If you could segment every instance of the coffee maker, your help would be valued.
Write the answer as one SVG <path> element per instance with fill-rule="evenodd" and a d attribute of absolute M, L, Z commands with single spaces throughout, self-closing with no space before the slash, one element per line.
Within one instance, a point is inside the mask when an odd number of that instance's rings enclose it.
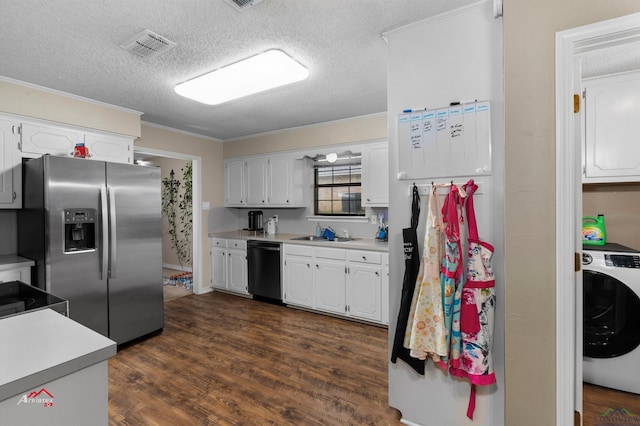
<path fill-rule="evenodd" d="M 252 210 L 248 212 L 248 231 L 258 231 L 263 230 L 263 212 L 261 211 Z"/>

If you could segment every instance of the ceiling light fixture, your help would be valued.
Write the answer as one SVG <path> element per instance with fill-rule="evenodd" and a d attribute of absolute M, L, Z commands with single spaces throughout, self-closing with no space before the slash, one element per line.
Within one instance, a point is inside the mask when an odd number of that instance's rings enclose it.
<path fill-rule="evenodd" d="M 224 67 L 177 85 L 175 89 L 177 94 L 209 105 L 217 105 L 235 99 L 306 79 L 309 73 L 305 67 L 281 50 L 273 49 Z"/>

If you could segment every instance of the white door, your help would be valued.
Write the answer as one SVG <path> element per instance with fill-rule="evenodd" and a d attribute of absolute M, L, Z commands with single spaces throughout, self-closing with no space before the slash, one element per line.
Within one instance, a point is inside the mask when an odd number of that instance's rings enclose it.
<path fill-rule="evenodd" d="M 380 266 L 362 265 L 351 263 L 349 266 L 349 273 L 347 279 L 346 295 L 347 311 L 348 315 L 353 317 L 380 322 L 382 320 L 381 307 L 381 293 L 382 275 Z"/>
<path fill-rule="evenodd" d="M 362 206 L 388 206 L 389 202 L 388 155 L 388 148 L 387 144 L 373 146 L 367 149 L 363 152 L 362 173 L 363 171 Z"/>
<path fill-rule="evenodd" d="M 18 125 L 10 120 L 0 119 L 0 208 L 13 208 L 21 206 L 18 202 L 17 198 L 22 189 L 18 187 L 21 174 L 19 171 L 20 159 L 18 153 L 18 137 L 13 133 L 13 129 Z"/>
<path fill-rule="evenodd" d="M 585 80 L 585 120 L 586 124 L 585 137 L 586 141 L 585 158 L 585 182 L 616 181 L 640 181 L 640 111 L 640 72 L 634 72 Z"/>
<path fill-rule="evenodd" d="M 212 281 L 211 286 L 215 288 L 226 289 L 226 254 L 227 252 L 225 248 L 212 247 L 211 252 L 211 273 Z"/>
<path fill-rule="evenodd" d="M 267 174 L 267 159 L 264 157 L 260 157 L 256 158 L 250 158 L 246 160 L 247 192 L 246 191 L 247 204 L 250 206 L 259 206 L 267 203 L 266 183 L 265 178 Z"/>
<path fill-rule="evenodd" d="M 225 162 L 225 206 L 241 206 L 245 205 L 245 164 L 244 160 L 230 160 Z"/>
<path fill-rule="evenodd" d="M 26 123 L 22 123 L 22 152 L 42 155 L 49 154 L 59 156 L 72 157 L 75 145 L 84 142 L 83 133 L 79 131 L 75 131 L 67 129 L 58 128 L 54 126 L 43 126 Z"/>
<path fill-rule="evenodd" d="M 267 176 L 268 196 L 268 203 L 274 205 L 289 205 L 291 202 L 291 192 L 292 178 L 291 161 L 289 156 L 278 156 L 274 157 L 270 157 L 268 161 L 268 172 Z"/>
<path fill-rule="evenodd" d="M 285 260 L 284 275 L 284 289 L 285 287 L 284 302 L 306 307 L 313 308 L 313 258 L 309 257 L 287 256 Z"/>
<path fill-rule="evenodd" d="M 316 259 L 314 274 L 314 304 L 316 309 L 345 315 L 345 302 L 346 270 L 345 261 L 338 261 L 322 259 Z"/>
<path fill-rule="evenodd" d="M 87 133 L 84 138 L 85 145 L 88 149 L 89 153 L 91 159 L 105 161 L 129 164 L 133 164 L 133 142 L 131 138 Z"/>
<path fill-rule="evenodd" d="M 246 251 L 242 250 L 229 250 L 227 257 L 227 288 L 229 290 L 245 294 L 248 294 L 247 273 L 247 266 Z"/>

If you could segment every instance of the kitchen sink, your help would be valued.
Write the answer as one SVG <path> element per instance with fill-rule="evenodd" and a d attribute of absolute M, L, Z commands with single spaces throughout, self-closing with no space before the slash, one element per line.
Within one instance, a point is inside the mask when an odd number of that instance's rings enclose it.
<path fill-rule="evenodd" d="M 304 236 L 300 237 L 292 238 L 292 240 L 305 241 L 328 242 L 346 242 L 358 240 L 358 238 L 338 237 L 334 237 L 333 241 L 325 238 L 312 235 L 307 235 L 309 236 Z"/>

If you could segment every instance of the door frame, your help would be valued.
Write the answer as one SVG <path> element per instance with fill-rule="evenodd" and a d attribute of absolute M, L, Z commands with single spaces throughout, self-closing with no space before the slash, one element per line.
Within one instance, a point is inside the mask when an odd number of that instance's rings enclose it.
<path fill-rule="evenodd" d="M 574 410 L 582 404 L 576 400 L 576 395 L 581 395 L 581 389 L 576 389 L 577 383 L 582 382 L 581 364 L 576 360 L 576 337 L 582 333 L 582 324 L 576 321 L 576 286 L 579 282 L 578 272 L 574 271 L 574 256 L 582 251 L 581 243 L 582 183 L 581 162 L 582 150 L 580 128 L 575 129 L 575 115 L 572 108 L 576 70 L 575 55 L 587 51 L 640 39 L 640 13 L 574 28 L 556 33 L 556 238 L 556 425 L 568 425 L 574 423 Z"/>
<path fill-rule="evenodd" d="M 136 145 L 133 152 L 137 153 L 161 157 L 167 157 L 192 162 L 192 211 L 192 222 L 193 226 L 192 237 L 192 259 L 193 291 L 197 294 L 201 294 L 211 290 L 207 287 L 203 286 L 203 268 L 202 255 L 203 251 L 202 246 L 202 209 L 199 207 L 202 206 L 202 180 L 201 175 L 202 165 L 202 161 L 201 157 L 183 153 L 154 149 Z"/>

